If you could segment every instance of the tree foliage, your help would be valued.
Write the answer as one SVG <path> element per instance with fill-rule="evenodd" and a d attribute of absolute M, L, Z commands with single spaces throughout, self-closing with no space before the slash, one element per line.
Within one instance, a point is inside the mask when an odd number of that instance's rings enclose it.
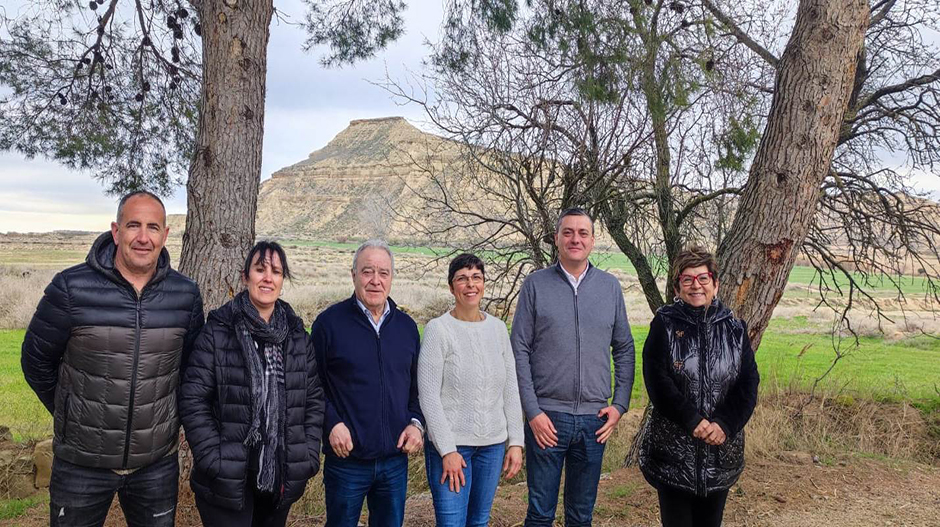
<path fill-rule="evenodd" d="M 431 50 L 432 71 L 406 85 L 391 81 L 389 89 L 403 99 L 421 104 L 439 133 L 465 147 L 466 163 L 446 174 L 432 163 L 422 164 L 438 185 L 426 198 L 431 210 L 478 230 L 480 244 L 506 264 L 540 267 L 553 259 L 550 234 L 554 215 L 563 206 L 582 205 L 596 212 L 619 248 L 632 261 L 652 311 L 673 295 L 661 278 L 681 246 L 699 242 L 717 249 L 727 236 L 765 127 L 784 46 L 796 6 L 789 2 L 756 0 L 738 3 L 594 0 L 530 2 L 505 19 L 515 20 L 510 29 L 479 23 L 463 3 L 451 5 L 441 42 Z M 937 46 L 922 40 L 925 33 L 935 29 L 939 5 L 928 0 L 874 1 L 856 77 L 838 139 L 832 169 L 819 188 L 819 202 L 805 241 L 798 242 L 805 262 L 818 268 L 820 300 L 838 311 L 847 324 L 846 310 L 861 294 L 882 314 L 870 289 L 914 271 L 927 279 L 926 301 L 937 302 L 939 210 L 914 187 L 909 171 L 937 172 Z M 479 188 L 475 203 L 460 195 L 461 177 L 471 177 Z M 422 224 L 426 235 L 446 235 L 430 216 Z"/>
<path fill-rule="evenodd" d="M 44 156 L 60 162 L 68 167 L 88 171 L 103 182 L 110 193 L 118 194 L 144 187 L 165 195 L 186 176 L 195 133 L 201 74 L 201 48 L 199 19 L 191 8 L 175 1 L 157 0 L 150 2 L 38 0 L 22 5 L 17 13 L 4 13 L 0 20 L 0 84 L 10 90 L 0 98 L 0 149 L 17 151 L 29 157 Z"/>

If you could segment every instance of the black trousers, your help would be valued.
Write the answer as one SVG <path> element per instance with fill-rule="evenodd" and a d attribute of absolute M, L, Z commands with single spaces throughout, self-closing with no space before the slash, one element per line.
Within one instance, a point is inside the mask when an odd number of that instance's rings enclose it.
<path fill-rule="evenodd" d="M 658 490 L 661 520 L 664 527 L 720 527 L 722 520 L 725 505 L 728 494 L 727 490 L 713 493 L 701 498 L 683 491 L 663 487 Z"/>
<path fill-rule="evenodd" d="M 244 508 L 240 511 L 219 507 L 208 502 L 196 495 L 196 505 L 204 526 L 209 527 L 285 527 L 290 507 L 275 508 L 272 496 L 249 491 L 246 496 Z"/>

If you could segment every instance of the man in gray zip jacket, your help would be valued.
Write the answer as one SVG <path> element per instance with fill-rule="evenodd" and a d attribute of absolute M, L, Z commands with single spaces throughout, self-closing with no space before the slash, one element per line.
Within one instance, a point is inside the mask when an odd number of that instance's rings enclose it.
<path fill-rule="evenodd" d="M 559 263 L 528 275 L 521 289 L 512 326 L 511 341 L 515 357 L 519 389 L 524 412 L 528 421 L 525 432 L 527 480 L 529 501 L 525 526 L 551 526 L 554 520 L 562 470 L 565 466 L 565 524 L 569 527 L 591 525 L 605 444 L 629 404 L 634 377 L 634 348 L 619 280 L 587 262 L 594 243 L 593 219 L 583 209 L 568 209 L 562 212 L 556 226 L 555 242 L 559 253 Z M 611 356 L 613 357 L 615 386 L 611 400 Z"/>
<path fill-rule="evenodd" d="M 117 493 L 128 526 L 166 527 L 174 524 L 178 491 L 178 456 L 179 421 L 176 402 L 180 371 L 203 323 L 203 306 L 197 284 L 171 268 L 165 245 L 168 231 L 164 206 L 157 196 L 146 192 L 135 192 L 122 198 L 112 230 L 97 237 L 85 262 L 58 273 L 48 287 L 27 330 L 22 347 L 21 365 L 27 382 L 54 418 L 53 463 L 50 487 L 51 526 L 87 527 L 103 525 L 114 497 Z"/>

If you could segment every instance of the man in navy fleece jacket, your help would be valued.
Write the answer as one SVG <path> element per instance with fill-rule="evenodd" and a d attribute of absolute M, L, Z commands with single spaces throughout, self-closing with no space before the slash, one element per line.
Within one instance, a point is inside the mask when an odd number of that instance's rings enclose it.
<path fill-rule="evenodd" d="M 364 499 L 368 499 L 371 526 L 402 526 L 407 482 L 408 455 L 423 448 L 423 420 L 418 401 L 416 370 L 420 341 L 416 323 L 388 298 L 394 271 L 392 252 L 384 242 L 372 239 L 362 244 L 355 253 L 352 271 L 355 293 L 351 298 L 333 305 L 319 315 L 313 325 L 311 335 L 326 399 L 323 449 L 325 456 L 323 473 L 328 527 L 357 526 Z"/>

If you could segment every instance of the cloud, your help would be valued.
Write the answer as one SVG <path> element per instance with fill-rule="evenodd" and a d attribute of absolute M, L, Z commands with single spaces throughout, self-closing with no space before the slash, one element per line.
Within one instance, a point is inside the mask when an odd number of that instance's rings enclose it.
<path fill-rule="evenodd" d="M 303 160 L 313 151 L 321 148 L 354 119 L 391 116 L 420 117 L 416 109 L 397 105 L 385 91 L 369 82 L 383 80 L 387 73 L 401 79 L 409 70 L 417 72 L 427 51 L 423 44 L 425 39 L 436 40 L 442 17 L 442 3 L 438 0 L 411 1 L 405 15 L 406 34 L 372 59 L 342 68 L 324 69 L 318 60 L 327 50 L 318 48 L 307 54 L 301 49 L 307 33 L 296 23 L 302 22 L 306 9 L 301 0 L 287 0 L 278 3 L 278 11 L 290 16 L 287 23 L 276 19 L 272 22 L 269 46 L 262 173 L 263 180 L 276 170 Z M 0 231 L 40 232 L 64 229 L 98 230 L 108 225 L 116 207 L 116 199 L 103 195 L 103 187 L 89 174 L 70 170 L 52 162 L 40 159 L 28 160 L 14 153 L 0 153 Z M 186 213 L 186 188 L 181 188 L 165 202 L 169 213 Z"/>

